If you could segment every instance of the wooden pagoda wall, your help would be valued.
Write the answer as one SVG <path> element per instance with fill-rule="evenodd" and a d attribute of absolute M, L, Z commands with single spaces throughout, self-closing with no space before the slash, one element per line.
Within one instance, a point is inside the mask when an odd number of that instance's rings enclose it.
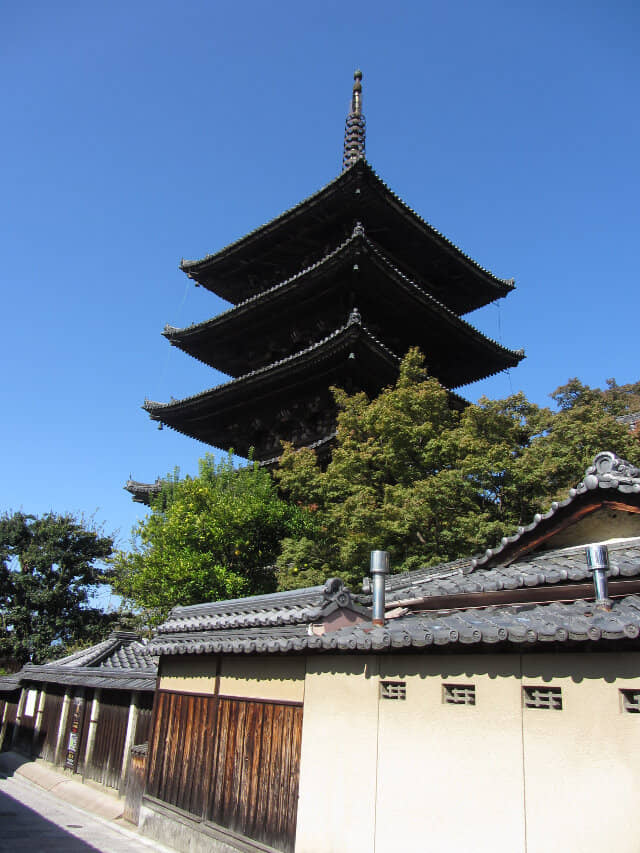
<path fill-rule="evenodd" d="M 147 796 L 193 816 L 200 821 L 258 841 L 278 850 L 293 851 L 295 843 L 303 708 L 301 702 L 264 700 L 159 690 L 156 699 L 155 722 L 151 739 L 146 791 Z"/>

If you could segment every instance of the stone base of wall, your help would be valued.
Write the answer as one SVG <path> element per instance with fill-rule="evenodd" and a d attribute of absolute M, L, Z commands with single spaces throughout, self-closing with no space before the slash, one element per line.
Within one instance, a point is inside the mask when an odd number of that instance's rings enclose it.
<path fill-rule="evenodd" d="M 184 812 L 145 796 L 140 810 L 139 825 L 140 831 L 146 836 L 183 853 L 257 853 L 278 853 L 278 851 L 250 839 L 241 837 L 191 816 Z"/>

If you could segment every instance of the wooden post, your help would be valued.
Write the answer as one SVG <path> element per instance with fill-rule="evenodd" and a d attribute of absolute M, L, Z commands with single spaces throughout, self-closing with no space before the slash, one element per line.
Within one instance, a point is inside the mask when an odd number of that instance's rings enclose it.
<path fill-rule="evenodd" d="M 11 746 L 13 747 L 17 742 L 19 733 L 21 726 L 24 708 L 29 690 L 30 689 L 26 686 L 22 688 L 20 697 L 17 708 L 16 717 L 12 738 Z"/>
<path fill-rule="evenodd" d="M 63 742 L 68 716 L 71 697 L 71 688 L 66 688 L 64 696 L 59 720 L 54 757 L 54 764 L 59 764 L 61 753 L 66 746 Z"/>
<path fill-rule="evenodd" d="M 134 744 L 135 731 L 137 723 L 139 711 L 139 691 L 133 691 L 131 695 L 125 740 L 123 749 L 122 766 L 119 789 L 122 791 L 131 759 L 131 748 Z"/>
<path fill-rule="evenodd" d="M 96 687 L 90 710 L 89 726 L 88 730 L 84 761 L 84 776 L 91 761 L 94 747 L 100 708 L 101 689 Z"/>
<path fill-rule="evenodd" d="M 36 712 L 34 719 L 34 724 L 32 744 L 33 748 L 37 748 L 37 743 L 44 713 L 44 709 L 46 700 L 46 685 L 42 685 L 40 692 Z"/>
<path fill-rule="evenodd" d="M 0 728 L 0 752 L 3 746 L 6 734 L 7 724 L 8 708 L 9 702 L 5 699 L 1 723 Z"/>

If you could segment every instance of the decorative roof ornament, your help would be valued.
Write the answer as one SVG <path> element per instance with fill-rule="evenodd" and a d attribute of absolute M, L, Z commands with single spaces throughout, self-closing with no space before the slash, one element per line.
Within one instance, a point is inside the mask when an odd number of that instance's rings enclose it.
<path fill-rule="evenodd" d="M 362 71 L 356 70 L 354 74 L 354 81 L 351 104 L 351 110 L 346 120 L 345 127 L 343 163 L 343 171 L 347 170 L 358 161 L 365 158 L 365 147 L 366 125 L 365 118 L 362 112 Z"/>

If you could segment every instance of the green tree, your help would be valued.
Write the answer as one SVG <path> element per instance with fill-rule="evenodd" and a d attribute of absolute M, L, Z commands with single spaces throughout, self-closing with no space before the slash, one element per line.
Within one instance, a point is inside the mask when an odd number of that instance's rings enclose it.
<path fill-rule="evenodd" d="M 637 405 L 638 385 L 619 386 L 611 379 L 605 392 L 572 380 L 552 395 L 558 411 L 533 405 L 520 393 L 499 401 L 482 400 L 459 413 L 449 408 L 447 392 L 426 373 L 420 352 L 412 349 L 404 358 L 396 385 L 369 402 L 364 394 L 348 395 L 337 389 L 333 390 L 340 409 L 336 448 L 325 472 L 320 469 L 311 450 L 297 451 L 286 445 L 276 476 L 283 496 L 305 508 L 310 523 L 305 538 L 285 538 L 278 562 L 278 584 L 283 589 L 317 583 L 335 573 L 354 586 L 367 570 L 368 553 L 373 547 L 390 550 L 395 570 L 405 570 L 468 555 L 498 541 L 574 485 L 598 451 L 611 448 L 631 461 L 640 461 L 640 445 L 617 418 Z"/>
<path fill-rule="evenodd" d="M 0 516 L 0 657 L 8 658 L 21 665 L 26 662 L 39 663 L 63 654 L 69 646 L 97 642 L 106 635 L 115 618 L 113 614 L 106 614 L 89 604 L 90 591 L 98 585 L 109 581 L 104 561 L 112 554 L 113 540 L 72 515 L 48 513 L 40 517 L 17 512 Z"/>
<path fill-rule="evenodd" d="M 171 607 L 270 592 L 276 589 L 274 563 L 282 538 L 304 534 L 306 517 L 303 511 L 281 499 L 269 473 L 256 464 L 235 470 L 230 455 L 217 465 L 212 455 L 207 455 L 200 463 L 198 477 L 181 479 L 177 473 L 165 479 L 162 491 L 153 502 L 151 513 L 134 528 L 133 549 L 129 552 L 118 551 L 113 559 L 114 577 L 112 582 L 114 590 L 135 606 L 146 611 L 150 623 L 163 618 Z"/>

